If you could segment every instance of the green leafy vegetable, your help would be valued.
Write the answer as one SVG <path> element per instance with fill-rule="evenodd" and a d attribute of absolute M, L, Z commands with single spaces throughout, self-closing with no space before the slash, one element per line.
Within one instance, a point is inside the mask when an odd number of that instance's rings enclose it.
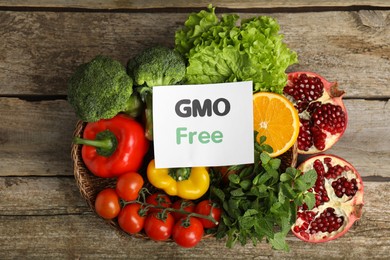
<path fill-rule="evenodd" d="M 110 119 L 120 112 L 124 112 L 132 116 L 136 116 L 140 113 L 141 107 L 141 101 L 139 97 L 133 93 L 133 79 L 127 74 L 123 65 L 119 62 L 109 57 L 98 55 L 90 61 L 79 66 L 69 80 L 68 85 L 68 101 L 74 109 L 78 118 L 86 122 L 95 122 L 101 119 Z"/>
<path fill-rule="evenodd" d="M 270 17 L 262 16 L 242 20 L 240 25 L 238 25 L 239 16 L 234 14 L 224 15 L 219 20 L 215 13 L 215 9 L 210 5 L 208 9 L 190 15 L 183 28 L 179 29 L 175 35 L 175 49 L 185 57 L 188 61 L 186 76 L 187 83 L 193 84 L 244 81 L 253 81 L 254 92 L 261 91 L 270 91 L 278 93 L 282 93 L 283 88 L 286 84 L 287 78 L 285 71 L 289 66 L 297 62 L 297 54 L 289 50 L 283 42 L 283 35 L 279 34 L 279 26 L 276 20 Z"/>
<path fill-rule="evenodd" d="M 273 149 L 264 144 L 266 138 L 260 137 L 261 142 L 255 149 L 255 163 L 252 165 L 241 165 L 231 166 L 230 169 L 238 173 L 229 175 L 229 182 L 225 187 L 215 184 L 211 188 L 212 194 L 215 200 L 218 200 L 223 207 L 223 212 L 222 219 L 216 233 L 216 238 L 222 238 L 227 236 L 227 246 L 232 247 L 238 242 L 243 245 L 250 241 L 255 245 L 264 239 L 271 244 L 274 249 L 289 251 L 289 248 L 286 242 L 286 237 L 296 220 L 297 208 L 305 202 L 310 210 L 315 204 L 315 199 L 314 194 L 306 191 L 315 184 L 317 176 L 315 170 L 309 171 L 304 174 L 300 171 L 292 167 L 287 168 L 285 172 L 281 172 L 280 167 L 281 161 L 277 158 L 271 158 L 266 151 Z"/>

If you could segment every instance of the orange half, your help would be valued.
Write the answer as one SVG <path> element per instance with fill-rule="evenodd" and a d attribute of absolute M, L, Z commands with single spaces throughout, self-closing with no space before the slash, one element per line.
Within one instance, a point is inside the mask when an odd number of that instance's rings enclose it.
<path fill-rule="evenodd" d="M 271 157 L 275 157 L 281 155 L 294 145 L 298 137 L 300 124 L 297 110 L 291 102 L 285 97 L 279 94 L 267 92 L 258 92 L 253 95 L 254 128 L 254 130 L 258 132 L 257 141 L 258 142 L 261 135 L 266 137 L 265 143 L 269 145 L 273 148 L 273 153 L 270 154 Z"/>

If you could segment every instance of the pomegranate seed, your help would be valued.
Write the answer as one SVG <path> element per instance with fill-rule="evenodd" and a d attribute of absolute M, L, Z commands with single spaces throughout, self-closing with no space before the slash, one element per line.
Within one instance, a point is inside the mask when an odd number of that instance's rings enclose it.
<path fill-rule="evenodd" d="M 306 239 L 309 239 L 309 234 L 304 231 L 302 231 L 301 230 L 300 235 Z"/>
<path fill-rule="evenodd" d="M 313 142 L 315 147 L 320 150 L 324 150 L 325 149 L 326 141 L 326 134 L 323 132 L 322 132 L 320 128 L 317 127 L 313 127 L 312 126 L 311 131 L 313 138 Z"/>
<path fill-rule="evenodd" d="M 351 197 L 355 195 L 358 190 L 358 189 L 357 185 L 352 181 L 356 182 L 356 179 L 351 179 L 353 180 L 349 181 L 346 179 L 348 178 L 342 177 L 338 179 L 334 181 L 333 181 L 331 185 L 335 191 L 336 196 L 340 198 L 345 194 L 346 196 Z"/>
<path fill-rule="evenodd" d="M 318 159 L 314 162 L 313 166 L 316 171 L 318 175 L 323 175 L 325 172 L 324 166 L 323 166 L 322 162 Z"/>
<path fill-rule="evenodd" d="M 344 167 L 343 167 L 339 165 L 332 166 L 329 162 L 327 165 L 328 169 L 328 172 L 323 176 L 328 179 L 332 178 L 335 179 L 339 176 L 344 172 Z"/>
<path fill-rule="evenodd" d="M 332 160 L 333 159 L 329 157 L 325 157 L 324 159 L 324 163 L 327 164 L 329 164 Z"/>
<path fill-rule="evenodd" d="M 325 182 L 324 175 L 326 174 L 325 171 L 324 165 L 322 164 L 321 160 L 315 160 L 313 164 L 314 169 L 317 173 L 317 179 L 315 184 L 314 187 L 316 203 L 315 202 L 316 207 L 317 207 L 322 204 L 329 201 L 330 199 L 325 188 Z"/>
<path fill-rule="evenodd" d="M 317 108 L 312 114 L 311 120 L 313 121 L 314 125 L 320 128 L 333 134 L 341 133 L 344 129 L 345 123 L 345 115 L 340 106 L 334 105 L 330 103 L 326 103 Z"/>
<path fill-rule="evenodd" d="M 309 104 L 309 102 L 305 101 L 298 101 L 296 105 L 297 106 L 295 106 L 298 111 L 298 113 L 301 113 L 306 110 Z"/>
<path fill-rule="evenodd" d="M 310 121 L 306 120 L 300 120 L 301 124 L 300 128 L 300 132 L 298 138 L 298 147 L 300 150 L 304 150 L 307 151 L 313 144 L 311 131 L 310 133 Z"/>
<path fill-rule="evenodd" d="M 317 77 L 308 77 L 307 74 L 300 74 L 300 75 L 292 80 L 293 84 L 289 85 L 284 88 L 284 92 L 289 95 L 293 97 L 295 100 L 308 101 L 310 102 L 319 98 L 323 95 L 324 90 L 324 86 L 321 80 Z"/>
<path fill-rule="evenodd" d="M 307 111 L 310 113 L 314 112 L 317 108 L 321 106 L 321 103 L 319 102 L 313 102 L 309 104 L 307 108 Z"/>
<path fill-rule="evenodd" d="M 338 217 L 335 213 L 335 210 L 332 208 L 326 208 L 311 224 L 309 231 L 310 234 L 314 234 L 320 231 L 322 232 L 326 232 L 330 233 L 339 229 L 344 221 L 344 219 L 342 216 Z"/>

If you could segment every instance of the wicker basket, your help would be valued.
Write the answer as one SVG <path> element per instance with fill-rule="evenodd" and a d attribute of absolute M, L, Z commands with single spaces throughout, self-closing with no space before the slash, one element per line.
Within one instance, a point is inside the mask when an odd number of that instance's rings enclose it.
<path fill-rule="evenodd" d="M 105 188 L 110 187 L 114 188 L 115 186 L 116 179 L 110 178 L 101 178 L 96 176 L 89 172 L 84 163 L 81 156 L 81 149 L 82 145 L 72 144 L 71 155 L 73 163 L 74 172 L 75 180 L 81 194 L 84 198 L 88 204 L 91 209 L 95 212 L 95 200 L 98 193 Z M 298 156 L 296 143 L 292 148 L 285 153 L 279 157 L 282 161 L 281 169 L 283 170 L 289 166 L 296 166 Z M 124 232 L 119 226 L 118 222 L 114 220 L 106 220 L 106 222 L 122 235 L 129 236 L 137 238 L 142 238 L 149 239 L 145 234 L 141 233 L 133 235 L 130 235 Z M 82 121 L 78 121 L 76 125 L 73 137 L 81 137 L 86 124 Z M 212 235 L 204 235 L 209 237 Z"/>

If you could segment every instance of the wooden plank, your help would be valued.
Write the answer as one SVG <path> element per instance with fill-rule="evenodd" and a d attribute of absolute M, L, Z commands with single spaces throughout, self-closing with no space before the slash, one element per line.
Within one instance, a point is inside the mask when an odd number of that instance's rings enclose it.
<path fill-rule="evenodd" d="M 67 8 L 105 9 L 127 9 L 132 10 L 136 9 L 175 8 L 205 8 L 211 1 L 202 0 L 189 2 L 184 0 L 172 0 L 162 1 L 154 0 L 150 1 L 136 0 L 115 0 L 106 1 L 100 0 L 96 1 L 92 0 L 76 1 L 78 0 L 63 0 L 59 1 L 39 0 L 30 0 L 26 1 L 20 0 L 12 1 L 0 0 L 0 6 L 7 7 L 44 7 Z M 253 8 L 287 8 L 310 7 L 341 7 L 360 6 L 383 7 L 389 7 L 389 2 L 385 0 L 379 0 L 335 1 L 323 1 L 319 0 L 307 1 L 309 0 L 288 1 L 278 0 L 274 1 L 258 0 L 260 1 L 246 0 L 242 1 L 224 0 L 213 1 L 213 5 L 222 8 L 240 9 Z"/>
<path fill-rule="evenodd" d="M 90 214 L 91 210 L 77 188 L 75 179 L 71 177 L 62 178 L 54 177 L 0 177 L 0 215 L 5 216 L 9 216 L 22 215 L 26 216 L 41 215 L 43 216 L 58 215 Z"/>
<path fill-rule="evenodd" d="M 72 175 L 72 166 L 70 158 L 70 148 L 73 131 L 77 120 L 70 105 L 64 100 L 33 102 L 25 101 L 14 98 L 0 98 L 0 134 L 0 170 L 0 176 L 51 176 Z M 373 176 L 390 177 L 390 137 L 389 133 L 390 129 L 390 107 L 388 101 L 346 100 L 346 105 L 349 112 L 349 125 L 343 137 L 329 152 L 340 156 L 351 162 L 360 172 L 362 176 Z"/>
<path fill-rule="evenodd" d="M 68 103 L 63 100 L 35 102 L 29 102 L 14 98 L 0 98 L 0 112 L 1 116 L 0 137 L 0 176 L 15 175 L 72 175 L 72 166 L 70 160 L 70 153 L 73 130 L 77 120 Z"/>
<path fill-rule="evenodd" d="M 301 242 L 290 234 L 288 238 L 290 252 L 272 251 L 267 244 L 263 243 L 256 246 L 249 244 L 245 246 L 236 245 L 233 249 L 226 249 L 224 240 L 205 239 L 196 247 L 192 249 L 183 249 L 172 243 L 157 243 L 147 240 L 135 239 L 125 236 L 114 230 L 95 215 L 81 207 L 82 201 L 76 198 L 76 191 L 70 186 L 69 179 L 59 178 L 11 178 L 16 184 L 4 187 L 4 178 L 0 178 L 0 201 L 4 195 L 8 198 L 16 197 L 15 207 L 3 200 L 0 204 L 0 259 L 31 258 L 79 258 L 132 258 L 180 258 L 244 259 L 253 258 L 260 259 L 274 257 L 278 259 L 316 259 L 320 258 L 363 259 L 387 259 L 390 248 L 390 225 L 389 221 L 390 211 L 383 201 L 388 201 L 390 197 L 388 183 L 367 182 L 365 188 L 365 204 L 362 219 L 352 227 L 346 235 L 337 240 L 322 244 L 310 244 Z M 35 214 L 37 209 L 42 209 L 41 214 Z M 34 207 L 28 207 L 28 203 L 33 203 Z M 72 214 L 78 212 L 82 214 Z"/>
<path fill-rule="evenodd" d="M 44 216 L 61 215 L 94 214 L 89 207 L 79 191 L 74 178 L 70 177 L 22 177 L 0 177 L 0 216 L 27 216 L 40 215 Z M 383 202 L 390 198 L 389 181 L 380 182 L 364 181 L 364 214 L 361 221 L 362 225 L 368 224 L 373 219 L 386 220 L 389 216 L 390 210 Z"/>
<path fill-rule="evenodd" d="M 66 95 L 66 82 L 77 66 L 88 61 L 98 54 L 104 54 L 120 60 L 123 64 L 142 49 L 157 43 L 168 46 L 174 46 L 174 32 L 181 27 L 188 16 L 188 12 L 136 13 L 30 12 L 14 12 L 0 11 L 0 33 L 2 37 L 0 48 L 0 95 Z M 331 81 L 338 80 L 341 87 L 345 89 L 349 98 L 390 98 L 390 88 L 385 87 L 390 80 L 390 32 L 388 22 L 390 11 L 373 11 L 363 10 L 355 12 L 315 12 L 293 13 L 275 13 L 267 14 L 278 19 L 287 45 L 298 53 L 300 62 L 289 70 L 307 70 L 319 73 Z M 241 17 L 245 18 L 265 14 L 263 13 L 240 13 Z"/>

